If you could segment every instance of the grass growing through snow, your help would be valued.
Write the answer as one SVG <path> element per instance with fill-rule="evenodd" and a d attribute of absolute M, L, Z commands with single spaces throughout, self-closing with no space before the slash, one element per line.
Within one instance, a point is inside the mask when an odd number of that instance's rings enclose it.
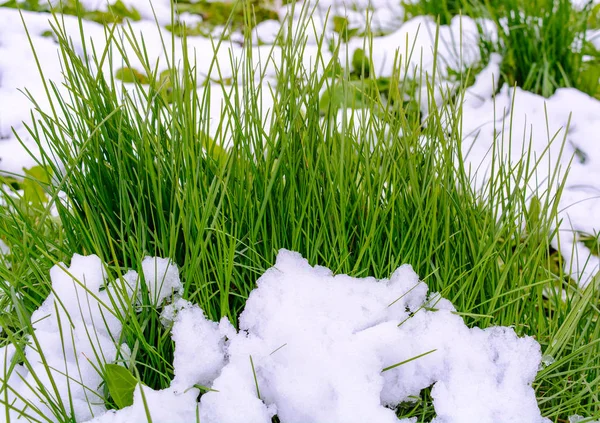
<path fill-rule="evenodd" d="M 232 59 L 232 83 L 203 86 L 186 41 L 164 40 L 170 70 L 166 76 L 147 57 L 143 42 L 125 28 L 123 38 L 108 30 L 114 49 L 96 52 L 83 34 L 65 34 L 57 19 L 55 25 L 63 63 L 67 92 L 48 82 L 47 93 L 54 107 L 29 127 L 33 139 L 50 142 L 39 164 L 54 177 L 54 184 L 40 183 L 52 200 L 32 210 L 5 187 L 3 197 L 8 206 L 0 208 L 0 236 L 12 248 L 8 263 L 0 266 L 0 280 L 5 302 L 17 311 L 1 315 L 8 339 L 21 343 L 32 328 L 27 319 L 49 292 L 48 268 L 60 260 L 68 262 L 74 253 L 100 255 L 114 277 L 127 268 L 138 269 L 145 254 L 170 257 L 180 266 L 186 298 L 199 304 L 211 319 L 227 316 L 235 322 L 258 276 L 273 264 L 278 248 L 300 251 L 310 262 L 356 276 L 388 277 L 399 264 L 410 263 L 431 288 L 449 298 L 471 326 L 514 325 L 517 333 L 533 335 L 555 362 L 541 371 L 535 385 L 543 414 L 558 422 L 573 414 L 599 416 L 597 387 L 600 380 L 600 333 L 597 283 L 582 291 L 570 285 L 564 275 L 552 273 L 549 242 L 556 214 L 557 199 L 539 192 L 540 203 L 530 207 L 522 187 L 534 174 L 525 161 L 512 167 L 501 165 L 483 193 L 474 192 L 461 162 L 461 96 L 449 96 L 436 106 L 432 90 L 427 91 L 431 113 L 423 120 L 418 107 L 405 103 L 403 82 L 396 77 L 383 94 L 377 84 L 352 82 L 336 60 L 327 59 L 327 43 L 320 38 L 309 67 L 300 59 L 307 50 L 303 29 L 311 25 L 288 26 L 281 47 L 274 47 L 268 58 L 247 44 L 242 58 Z M 172 377 L 172 344 L 168 331 L 159 324 L 159 312 L 147 299 L 138 310 L 130 303 L 121 338 L 133 351 L 129 366 L 149 387 L 166 388 Z M 114 68 L 135 68 L 134 59 L 141 62 L 148 86 L 137 81 L 122 95 L 119 79 L 94 71 L 107 62 Z M 430 399 L 425 395 L 418 405 L 399 408 L 399 414 L 427 421 L 433 416 Z M 210 122 L 208 110 L 211 95 L 225 98 L 221 122 Z M 88 60 L 76 54 L 68 36 L 78 36 L 87 48 Z M 565 301 L 544 289 L 561 283 L 568 295 Z M 358 96 L 363 109 L 337 114 Z M 210 78 L 223 82 L 221 64 L 214 62 Z M 53 410 L 57 420 L 68 421 L 69 410 L 58 406 Z M 266 75 L 268 61 L 277 59 L 274 79 Z M 117 58 L 126 46 L 133 49 L 135 57 Z M 422 75 L 422 84 L 435 85 L 435 75 Z M 59 218 L 52 218 L 51 207 L 57 207 Z M 215 49 L 228 47 L 215 41 Z M 265 107 L 275 98 L 268 114 Z"/>
<path fill-rule="evenodd" d="M 487 31 L 481 30 L 481 49 L 487 53 L 498 52 L 503 58 L 501 69 L 502 81 L 549 98 L 558 88 L 573 87 L 600 99 L 600 53 L 587 38 L 587 31 L 597 20 L 598 9 L 591 2 L 583 3 L 581 8 L 575 8 L 570 0 L 445 0 L 439 1 L 421 0 L 406 6 L 408 16 L 421 15 L 431 15 L 442 24 L 448 24 L 456 15 L 469 16 L 475 19 L 490 19 L 499 30 L 497 40 L 491 40 Z"/>
<path fill-rule="evenodd" d="M 593 96 L 600 97 L 600 54 L 587 39 L 586 34 L 591 11 L 591 3 L 584 6 L 582 10 L 576 10 L 569 0 L 538 0 L 534 1 L 516 0 L 506 0 L 500 10 L 490 7 L 485 8 L 487 13 L 500 29 L 498 49 L 503 56 L 501 71 L 506 82 L 548 97 L 559 87 L 574 87 Z"/>

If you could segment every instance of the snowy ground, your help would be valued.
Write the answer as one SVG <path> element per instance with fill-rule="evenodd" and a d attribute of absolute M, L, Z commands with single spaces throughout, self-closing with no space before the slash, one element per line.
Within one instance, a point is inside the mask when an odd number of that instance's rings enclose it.
<path fill-rule="evenodd" d="M 555 244 L 566 260 L 566 270 L 584 286 L 600 267 L 600 260 L 579 239 L 581 234 L 596 235 L 600 230 L 600 102 L 574 89 L 560 89 L 549 99 L 507 86 L 502 87 L 494 96 L 494 82 L 498 81 L 500 57 L 492 54 L 491 61 L 477 77 L 476 84 L 469 89 L 465 97 L 463 123 L 466 162 L 473 174 L 474 184 L 479 186 L 490 177 L 493 141 L 499 142 L 496 149 L 501 159 L 515 161 L 528 154 L 532 161 L 544 158 L 537 174 L 538 187 L 545 189 L 549 175 L 556 169 L 563 170 L 571 166 L 560 204 L 560 246 L 556 240 Z M 43 87 L 19 13 L 15 9 L 0 8 L 0 171 L 18 174 L 35 163 L 26 149 L 37 150 L 23 123 L 30 121 L 31 104 L 22 91 L 25 87 L 36 99 L 43 110 L 47 109 Z M 414 47 L 414 52 L 408 60 L 410 72 L 432 72 L 435 25 L 430 17 L 417 17 L 405 22 L 403 8 L 394 2 L 378 0 L 371 17 L 372 29 L 387 34 L 373 40 L 373 59 L 380 77 L 391 75 L 394 51 L 406 52 Z M 472 19 L 456 17 L 451 24 L 440 29 L 439 92 L 453 88 L 453 83 L 444 81 L 448 68 L 459 69 L 478 64 L 481 59 L 477 45 L 478 31 Z M 46 77 L 56 82 L 62 79 L 55 41 L 49 36 L 48 14 L 25 12 L 24 17 L 41 66 Z M 159 31 L 168 39 L 170 32 L 157 29 L 150 4 L 143 0 L 128 0 L 124 4 L 137 8 L 143 20 L 131 23 L 134 31 L 144 36 L 152 61 L 157 60 L 165 66 Z M 354 10 L 347 10 L 338 1 L 321 1 L 315 17 L 315 29 L 335 38 L 331 22 L 333 15 L 347 16 L 351 27 L 361 29 L 366 25 L 365 12 L 368 2 L 358 2 Z M 266 57 L 280 25 L 278 21 L 268 20 L 256 27 L 255 36 L 264 46 L 256 48 L 255 57 Z M 206 75 L 212 48 L 209 38 L 198 36 L 189 38 L 188 45 L 203 58 L 198 64 L 200 75 Z M 242 46 L 231 42 L 218 53 L 224 79 L 231 74 L 230 54 L 238 58 L 242 56 Z M 99 50 L 103 47 L 104 29 L 99 23 L 85 21 L 84 28 L 86 36 L 93 39 Z M 222 115 L 222 89 L 212 90 L 211 118 L 217 123 Z M 170 23 L 169 1 L 157 0 L 152 3 L 161 25 Z M 269 88 L 262 89 L 265 115 L 273 101 Z M 74 34 L 78 33 L 77 20 L 67 15 L 64 24 Z M 362 46 L 362 40 L 354 38 L 347 43 L 349 53 Z M 83 3 L 91 10 L 102 9 L 104 2 L 91 0 Z M 266 82 L 275 72 L 274 63 L 262 64 L 267 74 Z M 304 58 L 308 64 L 316 50 L 309 45 Z M 333 9 L 327 26 L 318 16 L 325 16 L 328 7 Z M 484 23 L 492 39 L 497 30 L 492 23 Z M 180 20 L 190 21 L 193 17 L 181 15 Z M 600 45 L 600 34 L 591 38 Z M 280 8 L 280 16 L 285 16 L 286 6 Z M 17 135 L 24 141 L 25 147 L 18 142 Z M 427 112 L 427 104 L 421 104 L 423 111 Z M 214 124 L 211 128 L 212 136 L 217 128 Z M 561 155 L 562 141 L 566 143 Z"/>
<path fill-rule="evenodd" d="M 336 423 L 393 422 L 414 423 L 416 419 L 398 419 L 392 409 L 402 402 L 411 401 L 430 385 L 437 423 L 542 423 L 551 421 L 541 418 L 532 384 L 541 362 L 540 345 L 531 337 L 519 338 L 510 327 L 468 328 L 449 301 L 429 291 L 409 265 L 400 266 L 388 280 L 360 279 L 334 274 L 326 267 L 312 267 L 299 254 L 281 250 L 274 265 L 258 280 L 241 316 L 239 332 L 224 318 L 218 323 L 207 320 L 199 307 L 176 297 L 163 310 L 163 323 L 170 327 L 175 346 L 173 380 L 169 388 L 159 391 L 138 385 L 133 397 L 133 404 L 118 411 L 105 411 L 100 388 L 102 379 L 96 368 L 128 355 L 126 346 L 117 350 L 113 340 L 121 333 L 118 302 L 120 285 L 134 302 L 140 285 L 138 275 L 130 270 L 121 281 L 107 283 L 102 262 L 95 256 L 74 256 L 70 268 L 61 263 L 51 270 L 53 292 L 31 317 L 36 341 L 24 348 L 30 367 L 17 364 L 10 374 L 6 399 L 12 406 L 10 411 L 1 410 L 0 418 L 17 418 L 21 410 L 32 419 L 51 416 L 51 410 L 34 387 L 42 384 L 50 390 L 50 375 L 54 383 L 54 396 L 65 405 L 70 403 L 77 422 L 110 423 L 146 422 L 148 412 L 155 423 L 201 422 L 210 423 L 270 423 L 275 415 L 284 423 Z M 176 267 L 163 259 L 145 258 L 142 268 L 151 296 L 159 307 L 165 299 L 183 288 Z M 15 348 L 11 345 L 0 349 L 3 374 L 8 374 Z M 198 401 L 199 386 L 210 388 Z"/>

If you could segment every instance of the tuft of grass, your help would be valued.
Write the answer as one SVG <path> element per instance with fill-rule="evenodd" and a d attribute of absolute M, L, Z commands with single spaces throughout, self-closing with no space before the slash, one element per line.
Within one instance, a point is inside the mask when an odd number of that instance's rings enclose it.
<path fill-rule="evenodd" d="M 487 0 L 484 7 L 479 9 L 482 15 L 491 18 L 496 24 L 499 30 L 498 44 L 492 48 L 501 53 L 504 57 L 501 68 L 502 78 L 509 84 L 518 86 L 549 98 L 556 89 L 563 87 L 574 87 L 593 96 L 600 98 L 600 54 L 586 38 L 586 33 L 592 13 L 591 4 L 587 4 L 582 10 L 576 10 L 569 0 L 505 0 L 501 8 L 493 7 Z"/>
<path fill-rule="evenodd" d="M 587 29 L 597 27 L 600 8 L 589 3 L 580 9 L 574 8 L 570 0 L 452 0 L 433 1 L 429 0 L 421 0 L 414 3 L 405 4 L 405 10 L 408 17 L 423 15 L 433 16 L 441 25 L 449 24 L 452 18 L 458 15 L 469 16 L 477 20 L 483 18 L 492 20 L 498 29 L 498 40 L 490 40 L 486 30 L 481 26 L 480 48 L 484 58 L 494 51 L 502 54 L 501 76 L 504 82 L 547 97 L 551 96 L 558 88 L 573 87 L 600 99 L 600 53 L 587 38 Z"/>
<path fill-rule="evenodd" d="M 0 211 L 0 237 L 12 248 L 7 263 L 0 264 L 0 290 L 13 311 L 0 316 L 8 341 L 22 345 L 33 331 L 27 318 L 51 290 L 47 271 L 58 261 L 68 261 L 73 254 L 97 254 L 107 265 L 108 276 L 115 280 L 128 268 L 139 269 L 144 255 L 167 256 L 180 266 L 185 298 L 199 305 L 212 320 L 226 315 L 235 323 L 258 276 L 273 263 L 280 247 L 301 252 L 308 260 L 354 276 L 388 277 L 402 263 L 410 263 L 431 289 L 451 300 L 470 326 L 513 325 L 519 335 L 533 335 L 555 361 L 540 372 L 535 385 L 543 413 L 557 423 L 574 414 L 599 416 L 597 386 L 600 379 L 600 340 L 598 279 L 583 291 L 571 285 L 549 252 L 557 217 L 557 203 L 562 183 L 555 174 L 531 201 L 523 187 L 536 176 L 529 159 L 510 165 L 496 162 L 493 176 L 482 192 L 475 192 L 462 161 L 462 95 L 446 95 L 441 102 L 434 96 L 435 75 L 422 75 L 416 80 L 399 79 L 410 72 L 401 68 L 382 85 L 369 56 L 341 66 L 338 45 L 331 60 L 322 35 L 310 66 L 303 61 L 310 12 L 305 6 L 299 27 L 286 20 L 279 45 L 265 58 L 247 41 L 240 61 L 233 62 L 232 84 L 225 84 L 219 63 L 213 61 L 210 80 L 221 81 L 201 87 L 185 37 L 163 43 L 169 67 L 166 75 L 150 62 L 143 42 L 128 28 L 106 28 L 112 47 L 97 52 L 82 31 L 79 35 L 86 54 L 78 55 L 57 16 L 53 26 L 60 50 L 66 91 L 44 78 L 51 110 L 42 109 L 30 95 L 40 117 L 29 125 L 29 135 L 41 145 L 46 145 L 38 164 L 51 181 L 31 172 L 26 178 L 47 194 L 50 202 L 30 205 L 15 188 L 3 187 Z M 129 370 L 151 388 L 164 388 L 171 382 L 173 345 L 168 330 L 159 323 L 160 310 L 146 297 L 139 308 L 126 303 L 121 342 L 130 346 Z M 132 69 L 125 47 L 141 62 L 147 81 L 132 78 L 133 89 L 123 92 L 115 72 L 97 74 L 106 64 Z M 399 408 L 397 413 L 424 421 L 432 415 L 431 398 L 425 393 L 419 403 Z M 422 117 L 416 99 L 408 103 L 404 95 L 416 84 L 427 87 L 428 116 Z M 69 406 L 56 401 L 52 390 L 43 391 L 57 420 L 69 420 Z M 224 99 L 221 120 L 211 123 L 208 104 L 218 92 Z M 275 79 L 266 77 L 265 66 L 277 57 Z M 565 290 L 567 299 L 544 288 L 557 285 Z M 496 145 L 491 153 L 500 157 L 502 145 Z M 250 23 L 252 14 L 247 6 L 243 16 Z M 267 115 L 267 96 L 274 98 Z M 214 50 L 226 47 L 216 40 Z"/>

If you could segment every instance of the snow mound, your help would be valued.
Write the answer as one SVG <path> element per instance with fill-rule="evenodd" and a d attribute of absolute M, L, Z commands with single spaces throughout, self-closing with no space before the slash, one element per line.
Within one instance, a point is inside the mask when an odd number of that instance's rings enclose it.
<path fill-rule="evenodd" d="M 503 84 L 498 93 L 494 93 L 493 87 L 498 87 L 500 56 L 492 55 L 489 65 L 477 76 L 476 83 L 467 90 L 463 107 L 464 161 L 467 170 L 472 170 L 472 183 L 479 191 L 495 175 L 492 169 L 498 169 L 498 163 L 514 165 L 520 162 L 528 163 L 534 176 L 525 185 L 529 197 L 552 198 L 560 190 L 558 221 L 557 229 L 560 237 L 555 236 L 551 243 L 561 254 L 565 262 L 564 270 L 583 287 L 587 286 L 600 269 L 600 257 L 583 243 L 584 235 L 597 235 L 600 218 L 600 146 L 597 135 L 600 124 L 600 101 L 572 88 L 561 88 L 548 98 Z"/>
<path fill-rule="evenodd" d="M 449 301 L 436 294 L 428 294 L 428 289 L 409 265 L 400 266 L 389 279 L 359 278 L 334 274 L 327 268 L 311 265 L 298 254 L 281 250 L 274 265 L 257 282 L 240 317 L 238 332 L 225 317 L 218 323 L 209 320 L 198 306 L 177 297 L 163 309 L 163 324 L 172 325 L 174 379 L 168 389 L 158 391 L 138 385 L 132 405 L 121 410 L 106 411 L 100 370 L 105 363 L 115 362 L 119 353 L 128 356 L 129 346 L 118 344 L 124 315 L 113 295 L 130 295 L 129 304 L 136 299 L 139 276 L 130 270 L 122 279 L 108 283 L 102 262 L 95 256 L 73 256 L 70 267 L 60 264 L 51 269 L 52 292 L 31 318 L 34 333 L 24 350 L 27 365 L 18 364 L 16 347 L 9 345 L 0 350 L 4 380 L 11 389 L 1 393 L 11 406 L 0 415 L 15 418 L 23 409 L 30 418 L 56 420 L 52 410 L 68 409 L 74 420 L 107 423 L 147 421 L 148 412 L 155 423 L 202 421 L 206 423 L 270 423 L 275 414 L 282 423 L 315 423 L 414 422 L 410 419 L 399 420 L 393 409 L 401 403 L 413 401 L 424 388 L 430 387 L 438 423 L 543 423 L 531 384 L 541 363 L 540 345 L 531 337 L 519 338 L 510 327 L 468 328 Z M 142 267 L 152 297 L 161 302 L 171 293 L 183 290 L 176 266 L 167 259 L 145 258 Z M 162 289 L 152 288 L 152 280 L 162 281 Z"/>
<path fill-rule="evenodd" d="M 31 323 L 34 331 L 23 350 L 27 364 L 18 364 L 21 355 L 12 344 L 0 349 L 0 366 L 4 366 L 1 378 L 7 384 L 0 387 L 0 393 L 10 405 L 7 411 L 0 406 L 0 421 L 7 417 L 14 422 L 19 417 L 28 421 L 57 421 L 62 409 L 69 410 L 75 421 L 86 421 L 96 416 L 108 415 L 104 403 L 104 391 L 101 371 L 104 364 L 116 361 L 119 354 L 124 357 L 130 354 L 128 344 L 118 345 L 122 328 L 122 322 L 127 311 L 120 308 L 133 303 L 138 298 L 139 276 L 135 271 L 129 271 L 119 280 L 108 282 L 103 262 L 96 256 L 84 256 L 74 255 L 70 266 L 60 263 L 51 269 L 52 292 L 31 317 Z M 167 259 L 147 257 L 141 264 L 150 297 L 159 305 L 171 294 L 183 290 L 177 267 Z M 178 329 L 172 332 L 177 343 L 179 332 L 203 327 L 201 322 L 202 312 L 191 308 L 177 314 Z M 199 365 L 190 370 L 189 376 L 200 381 L 214 377 L 210 370 L 202 371 L 207 365 Z M 218 351 L 217 356 L 208 365 L 218 367 L 223 365 L 223 351 Z M 175 359 L 176 364 L 186 356 L 186 343 L 182 344 Z M 184 363 L 179 365 L 177 380 L 187 381 Z M 171 403 L 183 402 L 186 396 L 174 391 L 171 396 L 177 396 Z M 126 415 L 127 419 L 118 421 L 141 421 L 138 414 Z M 213 338 L 197 338 L 198 342 L 204 343 L 212 350 L 213 344 L 206 343 Z M 163 415 L 178 416 L 166 408 Z M 152 408 L 160 421 L 160 410 Z M 145 396 L 152 399 L 151 389 Z M 206 327 L 213 323 L 204 320 Z M 166 393 L 155 394 L 163 398 Z M 193 348 L 197 344 L 187 344 Z M 200 347 L 196 353 L 204 351 Z M 136 398 L 142 395 L 138 392 Z"/>
<path fill-rule="evenodd" d="M 61 263 L 51 268 L 52 292 L 38 309 L 30 316 L 34 331 L 23 351 L 29 367 L 18 364 L 8 372 L 17 350 L 11 345 L 3 348 L 0 357 L 4 366 L 3 375 L 8 375 L 9 390 L 1 393 L 11 405 L 8 412 L 3 409 L 0 414 L 14 422 L 22 412 L 33 419 L 55 420 L 52 409 L 71 408 L 75 421 L 85 421 L 91 417 L 105 412 L 102 390 L 100 388 L 103 381 L 98 369 L 106 362 L 111 362 L 116 359 L 117 351 L 114 340 L 119 340 L 122 326 L 111 301 L 115 285 L 106 285 L 106 278 L 102 262 L 97 256 L 86 257 L 74 255 L 70 268 Z"/>
<path fill-rule="evenodd" d="M 436 413 L 435 423 L 540 423 L 549 421 L 541 417 L 531 385 L 541 362 L 540 347 L 532 337 L 519 338 L 511 328 L 469 329 L 455 312 L 452 304 L 436 294 L 428 295 L 427 287 L 408 264 L 398 268 L 389 279 L 359 278 L 333 274 L 328 268 L 311 266 L 299 254 L 281 250 L 274 266 L 259 279 L 240 318 L 239 333 L 225 319 L 219 323 L 208 321 L 200 307 L 181 300 L 165 310 L 166 322 L 173 322 L 172 337 L 175 342 L 174 379 L 171 386 L 165 390 L 138 389 L 132 407 L 106 413 L 93 423 L 109 423 L 144 420 L 146 405 L 154 422 L 185 422 L 199 420 L 205 423 L 269 423 L 276 414 L 283 423 L 413 422 L 409 419 L 399 420 L 392 409 L 400 403 L 413 400 L 425 388 L 430 387 Z M 205 392 L 198 403 L 199 387 Z"/>

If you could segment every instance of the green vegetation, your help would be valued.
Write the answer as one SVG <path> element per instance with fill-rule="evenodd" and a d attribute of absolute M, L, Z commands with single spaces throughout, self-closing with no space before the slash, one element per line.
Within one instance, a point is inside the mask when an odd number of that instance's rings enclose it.
<path fill-rule="evenodd" d="M 16 0 L 10 0 L 0 4 L 0 7 L 8 7 L 31 11 L 57 13 L 71 15 L 104 24 L 115 23 L 121 23 L 125 19 L 136 21 L 141 19 L 140 14 L 133 8 L 128 8 L 121 0 L 117 0 L 113 3 L 109 4 L 106 11 L 86 11 L 78 0 L 61 0 L 58 5 L 51 7 L 47 1 L 43 0 L 26 0 L 22 1 Z"/>
<path fill-rule="evenodd" d="M 540 371 L 535 386 L 543 414 L 560 423 L 573 414 L 600 417 L 597 387 L 600 381 L 599 279 L 582 290 L 571 284 L 548 244 L 557 220 L 557 198 L 542 190 L 531 203 L 522 187 L 534 176 L 527 159 L 515 165 L 501 165 L 482 193 L 474 191 L 461 160 L 461 90 L 437 103 L 431 87 L 437 82 L 424 74 L 420 83 L 428 85 L 427 99 L 406 98 L 406 92 L 415 93 L 415 81 L 376 77 L 369 55 L 357 52 L 348 70 L 341 69 L 338 45 L 330 61 L 320 56 L 311 69 L 302 64 L 302 35 L 283 34 L 277 70 L 274 105 L 265 123 L 261 99 L 271 95 L 261 68 L 252 65 L 254 51 L 248 43 L 230 84 L 209 85 L 202 91 L 183 37 L 182 61 L 174 65 L 175 47 L 165 52 L 170 61 L 168 71 L 159 73 L 148 60 L 143 42 L 126 29 L 124 38 L 107 31 L 122 52 L 131 47 L 144 69 L 136 70 L 128 62 L 109 76 L 95 73 L 112 56 L 106 51 L 90 51 L 89 61 L 77 54 L 57 19 L 55 35 L 62 55 L 67 95 L 47 80 L 46 91 L 53 108 L 41 110 L 36 98 L 30 98 L 43 114 L 28 129 L 39 145 L 48 142 L 38 166 L 26 173 L 24 181 L 4 180 L 0 213 L 0 236 L 12 250 L 0 267 L 0 310 L 9 305 L 11 312 L 0 315 L 4 339 L 20 345 L 32 330 L 28 318 L 50 292 L 49 269 L 59 261 L 68 262 L 73 254 L 96 254 L 107 264 L 110 275 L 117 278 L 128 268 L 139 269 L 144 255 L 168 256 L 180 266 L 186 299 L 199 304 L 212 320 L 226 315 L 235 323 L 257 278 L 273 263 L 280 247 L 298 251 L 310 261 L 350 275 L 386 277 L 401 264 L 409 262 L 430 287 L 451 300 L 470 326 L 513 325 L 519 335 L 533 335 L 553 362 Z M 542 8 L 542 25 L 518 29 L 519 17 L 502 36 L 506 57 L 502 72 L 506 80 L 549 95 L 558 85 L 572 83 L 583 62 L 557 45 L 560 34 L 569 44 L 572 28 L 562 30 Z M 165 388 L 171 382 L 173 345 L 167 330 L 159 322 L 160 311 L 145 297 L 141 308 L 127 303 L 122 339 L 132 350 L 127 375 L 113 367 L 104 370 L 107 383 L 106 404 L 120 408 L 128 403 L 132 391 L 116 389 L 113 378 L 137 377 L 152 388 Z M 431 399 L 427 391 L 417 403 L 399 406 L 398 415 L 426 421 L 432 417 Z M 225 100 L 221 122 L 210 122 L 208 104 L 216 90 L 221 90 Z M 218 14 L 233 26 L 251 21 L 248 8 Z M 180 4 L 180 10 L 205 14 L 202 3 Z M 517 44 L 535 28 L 546 29 L 525 45 Z M 68 421 L 68 409 L 53 409 L 57 420 Z M 430 102 L 429 115 L 421 116 L 418 100 Z M 117 87 L 123 81 L 137 88 L 121 95 Z M 216 62 L 209 79 L 224 81 Z M 540 50 L 554 54 L 534 67 Z M 358 108 L 340 119 L 337 113 L 351 106 Z M 546 188 L 563 185 L 555 174 Z M 317 43 L 321 53 L 328 49 L 322 37 Z M 565 9 L 557 19 L 575 16 Z M 521 67 L 522 59 L 530 67 L 527 73 Z M 253 25 L 241 25 L 247 33 Z M 545 289 L 559 286 L 562 292 Z"/>
<path fill-rule="evenodd" d="M 421 0 L 417 2 L 402 2 L 406 13 L 408 17 L 412 17 L 422 15 L 429 15 L 435 17 L 441 25 L 448 25 L 453 17 L 459 15 L 466 15 L 471 11 L 470 0 Z"/>
<path fill-rule="evenodd" d="M 586 33 L 590 11 L 589 5 L 581 11 L 575 10 L 569 0 L 537 0 L 532 2 L 521 0 L 509 0 L 504 2 L 504 10 L 497 14 L 492 7 L 487 10 L 500 29 L 500 45 L 496 47 L 504 57 L 501 70 L 506 82 L 540 94 L 547 97 L 553 94 L 556 89 L 562 87 L 574 87 L 593 96 L 600 96 L 600 53 L 586 40 Z"/>
<path fill-rule="evenodd" d="M 195 25 L 184 25 L 178 22 L 172 25 L 165 27 L 178 36 L 189 35 L 202 35 L 206 36 L 210 35 L 215 28 L 223 27 L 227 26 L 231 30 L 243 30 L 246 28 L 250 29 L 257 24 L 267 20 L 279 20 L 279 15 L 269 4 L 261 0 L 237 1 L 228 1 L 226 2 L 201 0 L 197 2 L 182 1 L 175 4 L 175 8 L 178 14 L 187 13 L 201 17 L 202 21 Z"/>
<path fill-rule="evenodd" d="M 414 4 L 406 5 L 407 16 L 426 15 L 434 16 L 441 24 L 449 24 L 452 17 L 460 15 L 493 20 L 499 31 L 498 41 L 490 40 L 485 31 L 481 30 L 481 50 L 487 53 L 498 52 L 503 56 L 501 71 L 503 81 L 512 86 L 516 85 L 526 90 L 548 97 L 561 87 L 573 87 L 600 99 L 600 52 L 587 40 L 586 30 L 597 25 L 600 8 L 594 7 L 589 3 L 580 10 L 574 8 L 570 0 L 505 0 L 501 1 L 481 0 L 448 0 L 438 1 L 422 0 Z"/>
<path fill-rule="evenodd" d="M 133 68 L 128 67 L 124 67 L 117 70 L 115 74 L 115 78 L 122 81 L 126 83 L 131 83 L 148 84 L 149 82 L 148 76 L 137 70 Z"/>

